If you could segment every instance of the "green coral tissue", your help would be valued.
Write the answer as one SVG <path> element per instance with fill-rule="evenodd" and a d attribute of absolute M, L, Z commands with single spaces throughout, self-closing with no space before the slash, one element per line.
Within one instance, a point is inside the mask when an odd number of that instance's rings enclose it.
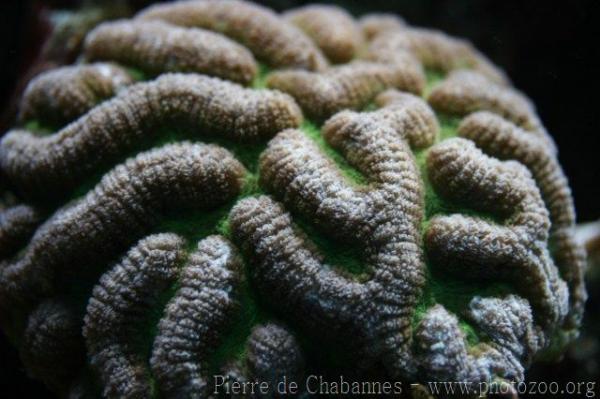
<path fill-rule="evenodd" d="M 314 394 L 303 382 L 311 375 L 360 381 L 464 381 L 479 383 L 523 381 L 525 372 L 536 360 L 555 359 L 578 334 L 586 296 L 583 278 L 585 253 L 574 238 L 574 203 L 553 142 L 526 96 L 513 88 L 504 73 L 467 42 L 430 29 L 414 28 L 393 15 L 373 14 L 356 19 L 336 6 L 310 5 L 280 14 L 245 1 L 191 0 L 150 6 L 131 18 L 101 23 L 86 35 L 78 62 L 42 73 L 30 81 L 22 97 L 18 125 L 0 140 L 0 327 L 19 351 L 24 369 L 63 398 L 199 398 L 229 395 L 243 383 L 266 383 L 273 391 L 278 383 L 298 382 L 297 396 Z"/>

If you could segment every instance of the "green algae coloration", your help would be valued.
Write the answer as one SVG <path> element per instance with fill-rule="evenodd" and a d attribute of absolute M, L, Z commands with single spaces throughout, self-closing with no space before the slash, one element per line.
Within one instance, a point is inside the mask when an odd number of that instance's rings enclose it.
<path fill-rule="evenodd" d="M 434 87 L 445 78 L 445 74 L 443 72 L 427 68 L 426 67 L 425 72 L 426 80 L 426 84 L 423 93 L 423 98 L 427 98 Z"/>
<path fill-rule="evenodd" d="M 263 89 L 267 88 L 266 83 L 267 77 L 269 72 L 269 68 L 264 64 L 260 63 L 258 65 L 258 73 L 256 77 L 253 81 L 251 85 L 252 88 L 257 89 Z"/>
<path fill-rule="evenodd" d="M 51 126 L 42 124 L 39 120 L 31 120 L 24 123 L 24 128 L 35 135 L 41 137 L 51 135 L 56 129 Z"/>
<path fill-rule="evenodd" d="M 475 216 L 493 223 L 501 223 L 501 220 L 495 215 L 489 213 L 477 211 L 454 202 L 445 199 L 438 195 L 429 180 L 426 161 L 428 152 L 431 147 L 415 152 L 415 159 L 420 170 L 425 192 L 425 218 L 423 224 L 423 230 L 426 230 L 427 222 L 434 216 L 440 214 L 447 214 L 460 213 L 466 215 Z M 460 118 L 437 113 L 436 115 L 440 124 L 440 132 L 434 144 L 458 136 L 457 129 L 460 122 Z"/>
<path fill-rule="evenodd" d="M 428 309 L 436 304 L 440 304 L 456 315 L 459 320 L 459 326 L 466 336 L 468 345 L 475 345 L 481 340 L 476 331 L 463 316 L 471 299 L 476 296 L 504 296 L 513 292 L 510 286 L 497 282 L 487 282 L 470 280 L 453 276 L 443 269 L 443 265 L 435 265 L 429 260 L 426 255 L 426 284 L 422 295 L 416 307 L 412 322 L 413 328 L 416 327 Z M 415 152 L 415 158 L 420 170 L 424 187 L 425 199 L 425 211 L 421 231 L 424 235 L 428 228 L 430 219 L 437 215 L 462 214 L 479 218 L 494 224 L 502 223 L 502 220 L 495 215 L 484 212 L 477 211 L 445 199 L 437 194 L 429 179 L 426 160 L 429 148 Z M 440 125 L 440 132 L 435 143 L 459 136 L 457 130 L 461 118 L 453 116 L 435 113 Z M 428 75 L 428 86 L 435 83 L 442 78 L 437 74 L 429 71 Z"/>
<path fill-rule="evenodd" d="M 274 319 L 274 315 L 269 312 L 268 307 L 263 306 L 260 302 L 255 291 L 252 287 L 251 279 L 249 275 L 249 267 L 248 262 L 245 262 L 245 274 L 240 291 L 240 305 L 239 312 L 229 326 L 228 331 L 223 338 L 220 344 L 212 355 L 208 362 L 208 369 L 212 375 L 218 374 L 223 366 L 233 361 L 243 361 L 246 354 L 246 344 L 253 328 L 257 325 Z"/>
<path fill-rule="evenodd" d="M 349 182 L 355 185 L 362 185 L 366 184 L 366 177 L 359 171 L 349 164 L 343 156 L 326 142 L 322 135 L 319 127 L 314 123 L 310 121 L 306 121 L 301 125 L 301 130 L 318 145 L 321 151 L 331 159 L 335 163 L 342 174 Z"/>
<path fill-rule="evenodd" d="M 149 74 L 137 68 L 131 67 L 127 67 L 125 68 L 127 72 L 131 77 L 134 81 L 138 82 L 147 80 L 151 77 L 150 76 Z"/>
<path fill-rule="evenodd" d="M 355 279 L 363 280 L 367 278 L 369 270 L 363 260 L 363 252 L 360 246 L 334 239 L 315 228 L 314 224 L 297 215 L 293 215 L 294 222 L 318 249 L 323 258 L 325 264 L 335 268 L 340 272 L 354 276 Z"/>
<path fill-rule="evenodd" d="M 23 128 L 26 130 L 37 136 L 41 137 L 50 135 L 61 129 L 64 126 L 60 126 L 42 122 L 36 119 L 24 121 Z M 134 82 L 140 82 L 148 80 L 153 77 L 139 69 L 131 67 L 125 67 L 126 72 L 130 75 Z M 98 104 L 107 100 L 97 99 Z"/>

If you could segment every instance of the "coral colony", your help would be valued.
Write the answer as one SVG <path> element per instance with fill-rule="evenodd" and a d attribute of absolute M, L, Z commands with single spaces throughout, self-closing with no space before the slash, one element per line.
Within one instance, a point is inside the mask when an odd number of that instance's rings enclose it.
<path fill-rule="evenodd" d="M 62 396 L 123 398 L 199 398 L 213 395 L 264 394 L 280 384 L 298 394 L 310 394 L 327 376 L 336 381 L 347 377 L 372 389 L 397 388 L 397 381 L 516 382 L 536 359 L 556 357 L 577 334 L 586 297 L 583 281 L 584 252 L 573 239 L 574 209 L 568 183 L 557 160 L 557 150 L 528 99 L 510 86 L 506 76 L 468 43 L 436 31 L 411 27 L 395 16 L 374 13 L 356 20 L 339 7 L 314 5 L 279 14 L 243 1 L 194 0 L 150 6 L 131 19 L 101 23 L 87 35 L 79 62 L 37 75 L 23 94 L 18 127 L 4 135 L 0 143 L 1 196 L 0 201 L 0 314 L 3 330 L 19 349 L 26 371 Z"/>

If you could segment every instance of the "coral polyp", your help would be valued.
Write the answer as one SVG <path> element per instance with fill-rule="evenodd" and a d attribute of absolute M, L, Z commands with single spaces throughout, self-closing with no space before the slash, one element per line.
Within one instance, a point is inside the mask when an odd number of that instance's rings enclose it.
<path fill-rule="evenodd" d="M 347 376 L 357 380 L 507 382 L 524 381 L 526 369 L 540 358 L 555 358 L 577 336 L 587 295 L 583 277 L 586 254 L 574 238 L 575 211 L 568 182 L 557 158 L 557 148 L 529 99 L 511 86 L 506 74 L 466 41 L 437 31 L 412 27 L 395 15 L 373 14 L 356 19 L 338 6 L 312 5 L 280 14 L 246 1 L 190 0 L 151 6 L 130 18 L 101 23 L 87 35 L 77 63 L 45 72 L 31 80 L 22 98 L 18 124 L 0 139 L 0 317 L 2 329 L 19 350 L 26 371 L 61 396 L 124 398 L 201 398 L 229 392 L 237 383 L 267 383 L 271 396 L 279 383 L 298 382 L 301 394 L 313 394 L 304 383 L 308 375 Z"/>

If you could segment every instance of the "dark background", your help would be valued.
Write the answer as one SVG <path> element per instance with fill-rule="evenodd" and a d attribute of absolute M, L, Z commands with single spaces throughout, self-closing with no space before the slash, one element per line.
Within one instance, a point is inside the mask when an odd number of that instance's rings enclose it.
<path fill-rule="evenodd" d="M 452 35 L 468 38 L 497 64 L 505 69 L 516 87 L 526 93 L 537 106 L 540 117 L 558 144 L 560 161 L 570 181 L 580 222 L 600 219 L 600 149 L 598 140 L 600 124 L 600 92 L 599 67 L 600 15 L 597 1 L 510 1 L 488 0 L 451 1 L 415 0 L 409 1 L 336 1 L 356 15 L 374 11 L 397 12 L 411 24 L 439 29 Z M 0 5 L 0 110 L 6 109 L 19 75 L 28 68 L 38 49 L 45 32 L 38 15 L 46 9 L 76 7 L 80 1 L 33 1 L 1 0 Z M 0 397 L 14 398 L 45 397 L 51 396 L 40 383 L 28 379 L 21 368 L 16 351 L 0 335 Z M 267 0 L 260 2 L 277 10 L 282 10 L 310 2 L 291 0 Z M 559 365 L 554 367 L 564 379 L 570 373 Z M 129 2 L 136 8 L 149 1 L 134 0 Z M 538 371 L 537 377 L 547 375 Z"/>

